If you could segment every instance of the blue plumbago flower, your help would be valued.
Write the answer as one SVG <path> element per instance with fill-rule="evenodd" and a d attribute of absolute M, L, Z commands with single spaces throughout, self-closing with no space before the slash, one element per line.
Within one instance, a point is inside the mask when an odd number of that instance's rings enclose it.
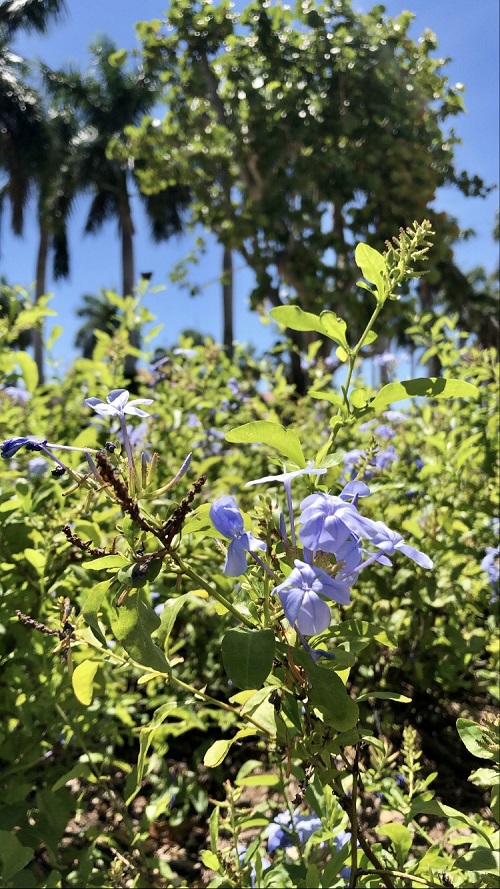
<path fill-rule="evenodd" d="M 233 377 L 227 381 L 227 386 L 230 390 L 234 396 L 240 396 L 243 394 L 240 389 L 238 381 Z"/>
<path fill-rule="evenodd" d="M 405 543 L 403 537 L 398 533 L 391 530 L 383 521 L 373 522 L 376 527 L 376 533 L 371 538 L 371 543 L 387 555 L 391 555 L 398 551 L 402 552 L 422 568 L 430 570 L 433 566 L 433 561 L 426 555 L 412 546 Z"/>
<path fill-rule="evenodd" d="M 132 415 L 142 417 L 148 417 L 149 413 L 136 406 L 140 404 L 149 404 L 153 403 L 153 399 L 146 399 L 142 398 L 129 401 L 130 395 L 129 391 L 125 389 L 114 389 L 106 397 L 106 403 L 95 397 L 86 398 L 84 403 L 90 407 L 101 417 L 111 417 L 115 416 L 119 418 L 123 442 L 126 451 L 129 468 L 131 473 L 135 472 L 135 468 L 133 458 L 129 434 L 125 419 L 125 415 Z"/>
<path fill-rule="evenodd" d="M 40 439 L 33 436 L 19 436 L 7 439 L 0 444 L 0 454 L 3 459 L 9 459 L 17 453 L 23 447 L 32 452 L 40 452 L 45 454 L 61 468 L 68 469 L 68 467 L 51 452 L 53 448 L 68 451 L 75 451 L 88 455 L 88 450 L 84 448 L 48 443 L 46 439 Z"/>
<path fill-rule="evenodd" d="M 375 468 L 379 470 L 385 469 L 393 462 L 398 460 L 398 456 L 394 447 L 391 443 L 388 447 L 378 453 L 375 458 Z"/>
<path fill-rule="evenodd" d="M 27 403 L 32 396 L 32 393 L 27 391 L 28 390 L 15 386 L 7 386 L 0 389 L 6 395 L 15 403 L 19 405 L 23 405 Z"/>
<path fill-rule="evenodd" d="M 390 422 L 401 422 L 407 419 L 407 415 L 401 411 L 393 410 L 388 410 L 383 413 L 384 418 Z"/>
<path fill-rule="evenodd" d="M 369 489 L 362 482 L 351 482 L 344 489 L 340 496 L 320 493 L 310 495 L 303 500 L 300 505 L 302 511 L 299 519 L 301 526 L 299 537 L 302 544 L 314 553 L 320 550 L 324 552 L 333 553 L 347 541 L 349 537 L 370 537 L 376 533 L 375 523 L 359 514 L 354 502 L 348 503 L 345 498 L 351 495 L 355 500 L 359 496 L 363 496 Z"/>
<path fill-rule="evenodd" d="M 239 863 L 243 866 L 245 865 L 245 858 L 247 854 L 247 846 L 243 844 L 238 844 L 237 849 Z M 257 876 L 255 864 L 252 864 L 250 878 L 252 889 L 256 889 L 255 881 Z M 261 857 L 261 866 L 262 872 L 266 870 L 271 866 L 271 862 L 265 857 Z"/>
<path fill-rule="evenodd" d="M 246 483 L 246 487 L 262 483 L 283 482 L 285 489 L 290 523 L 292 547 L 296 545 L 295 525 L 294 521 L 292 497 L 291 492 L 291 481 L 296 477 L 307 474 L 310 475 L 320 475 L 326 473 L 326 469 L 314 468 L 314 461 L 311 461 L 305 468 L 282 473 L 277 475 L 264 477 Z"/>
<path fill-rule="evenodd" d="M 348 843 L 351 841 L 352 836 L 350 831 L 342 829 L 337 834 L 334 838 L 334 841 L 337 853 Z M 347 881 L 351 880 L 350 879 L 351 873 L 351 866 L 345 866 L 340 872 L 340 876 Z"/>
<path fill-rule="evenodd" d="M 395 430 L 387 424 L 379 424 L 374 430 L 374 434 L 385 440 L 394 438 L 396 434 Z"/>
<path fill-rule="evenodd" d="M 226 575 L 235 577 L 245 573 L 247 566 L 246 552 L 264 551 L 268 548 L 265 542 L 257 538 L 250 532 L 245 532 L 243 517 L 233 497 L 229 495 L 223 495 L 214 502 L 210 508 L 210 518 L 217 531 L 231 541 L 228 548 L 226 560 L 223 571 Z"/>
<path fill-rule="evenodd" d="M 286 617 L 291 626 L 297 629 L 305 636 L 317 635 L 327 629 L 331 620 L 331 614 L 329 606 L 320 596 L 324 596 L 343 605 L 348 605 L 350 601 L 350 585 L 347 581 L 332 577 L 319 568 L 296 559 L 294 563 L 295 567 L 285 581 L 276 587 L 272 593 L 278 593 Z"/>
<path fill-rule="evenodd" d="M 38 477 L 42 477 L 48 471 L 49 465 L 47 462 L 47 460 L 42 457 L 35 457 L 28 461 L 28 472 L 30 476 Z"/>
<path fill-rule="evenodd" d="M 125 389 L 117 389 L 111 391 L 106 397 L 106 403 L 99 398 L 93 397 L 85 399 L 84 403 L 89 406 L 99 415 L 103 417 L 116 416 L 120 418 L 127 414 L 142 417 L 146 417 L 150 415 L 136 405 L 141 404 L 149 404 L 153 403 L 153 399 L 135 399 L 129 401 L 130 395 L 129 391 Z"/>
<path fill-rule="evenodd" d="M 22 448 L 29 443 L 40 444 L 35 437 L 23 437 L 19 436 L 10 438 L 3 441 L 0 446 L 1 457 L 5 459 L 9 459 L 17 453 Z"/>
<path fill-rule="evenodd" d="M 271 855 L 278 849 L 287 849 L 295 844 L 294 836 L 292 832 L 292 820 L 288 811 L 276 816 L 267 829 L 268 847 L 268 851 Z M 293 826 L 301 846 L 318 830 L 322 828 L 322 822 L 313 811 L 308 816 L 296 809 L 293 815 Z"/>
<path fill-rule="evenodd" d="M 481 568 L 487 572 L 493 592 L 493 600 L 495 601 L 500 589 L 499 578 L 500 580 L 500 544 L 496 547 L 486 547 L 486 554 L 481 562 Z"/>

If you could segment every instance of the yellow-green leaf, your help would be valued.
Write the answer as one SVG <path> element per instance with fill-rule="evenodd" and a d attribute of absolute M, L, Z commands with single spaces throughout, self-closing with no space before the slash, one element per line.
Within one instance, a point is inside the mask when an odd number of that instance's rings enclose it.
<path fill-rule="evenodd" d="M 72 684 L 75 695 L 80 702 L 85 706 L 89 706 L 92 701 L 94 685 L 94 679 L 97 671 L 100 665 L 100 661 L 90 660 L 85 660 L 76 666 L 72 675 Z"/>

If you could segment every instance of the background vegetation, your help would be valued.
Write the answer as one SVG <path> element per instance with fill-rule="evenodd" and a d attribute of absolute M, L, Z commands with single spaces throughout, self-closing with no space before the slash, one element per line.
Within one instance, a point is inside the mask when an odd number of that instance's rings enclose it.
<path fill-rule="evenodd" d="M 94 47 L 94 72 L 36 70 L 10 50 L 16 28 L 45 28 L 64 3 L 0 3 L 0 166 L 13 229 L 21 233 L 29 190 L 37 195 L 40 233 L 35 294 L 4 281 L 0 301 L 0 438 L 29 436 L 82 448 L 103 448 L 111 438 L 121 468 L 118 429 L 90 414 L 83 400 L 123 387 L 154 401 L 149 420 L 133 421 L 132 446 L 146 463 L 157 453 L 154 509 L 170 518 L 200 476 L 206 479 L 192 507 L 205 524 L 180 535 L 179 555 L 239 605 L 251 587 L 222 575 L 223 556 L 207 517 L 210 502 L 229 492 L 262 529 L 281 509 L 277 488 L 245 489 L 245 482 L 283 470 L 274 450 L 225 439 L 233 427 L 262 419 L 298 430 L 309 455 L 320 451 L 331 433 L 335 397 L 345 380 L 338 351 L 312 331 L 291 331 L 267 357 L 233 345 L 231 267 L 237 250 L 256 274 L 253 307 L 261 312 L 291 303 L 312 313 L 329 308 L 343 315 L 354 342 L 368 319 L 353 248 L 359 239 L 379 248 L 413 218 L 430 218 L 436 235 L 418 283 L 403 283 L 365 354 L 379 357 L 386 382 L 395 374 L 401 344 L 417 350 L 430 369 L 477 386 L 477 396 L 449 401 L 424 400 L 339 428 L 324 486 L 336 494 L 351 477 L 370 482 L 366 514 L 397 529 L 435 561 L 432 573 L 395 559 L 392 574 L 376 565 L 334 620 L 348 664 L 347 692 L 360 699 L 360 725 L 372 744 L 345 738 L 339 749 L 358 780 L 359 835 L 387 869 L 358 885 L 448 885 L 498 885 L 491 850 L 498 846 L 498 367 L 497 276 L 478 268 L 467 278 L 453 262 L 456 223 L 430 206 L 436 188 L 448 182 L 468 194 L 486 193 L 486 184 L 454 167 L 453 141 L 444 137 L 444 122 L 461 111 L 461 99 L 432 58 L 432 35 L 417 44 L 408 37 L 409 19 L 387 20 L 380 6 L 361 16 L 344 0 L 332 10 L 310 2 L 294 10 L 254 3 L 238 16 L 227 6 L 172 0 L 165 23 L 142 23 L 140 59 L 129 60 L 110 40 Z M 329 739 L 296 737 L 296 755 L 287 762 L 288 738 L 269 745 L 264 735 L 231 745 L 238 719 L 224 705 L 236 693 L 220 656 L 222 640 L 235 621 L 194 579 L 167 566 L 143 590 L 150 611 L 165 615 L 152 638 L 175 666 L 176 689 L 163 674 L 149 675 L 118 633 L 116 597 L 101 598 L 93 627 L 90 600 L 108 581 L 90 562 L 126 543 L 136 548 L 133 528 L 114 502 L 78 480 L 91 469 L 80 452 L 66 454 L 70 472 L 54 474 L 43 455 L 22 450 L 0 465 L 0 585 L 1 729 L 0 884 L 7 887 L 108 886 L 348 886 L 341 840 L 347 822 L 327 782 L 320 785 L 306 768 Z M 166 238 L 183 226 L 202 222 L 223 244 L 224 342 L 220 345 L 191 333 L 166 349 L 140 299 L 148 281 L 136 286 L 129 192 L 132 176 L 142 190 L 155 237 Z M 92 234 L 112 215 L 122 234 L 123 292 L 85 296 L 78 344 L 83 353 L 62 377 L 46 371 L 43 326 L 49 312 L 44 271 L 51 255 L 58 276 L 68 272 L 67 224 L 73 200 L 81 191 L 91 199 L 86 229 Z M 268 839 L 288 810 L 300 859 Z M 192 464 L 173 491 L 163 490 L 178 473 L 190 451 Z M 222 740 L 227 755 L 207 765 L 214 742 Z M 364 364 L 355 385 L 373 398 Z M 310 490 L 302 477 L 293 490 L 295 506 Z M 307 831 L 297 819 L 317 817 L 323 826 Z M 162 101 L 166 109 L 163 121 L 146 115 Z M 104 631 L 99 657 L 88 653 Z M 312 402 L 310 388 L 327 395 Z"/>

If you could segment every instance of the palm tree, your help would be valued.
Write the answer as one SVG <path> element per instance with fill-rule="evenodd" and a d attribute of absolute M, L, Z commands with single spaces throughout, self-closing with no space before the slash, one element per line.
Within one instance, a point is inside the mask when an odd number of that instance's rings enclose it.
<path fill-rule="evenodd" d="M 105 290 L 101 289 L 99 296 L 88 294 L 84 294 L 82 299 L 83 305 L 78 308 L 76 314 L 80 318 L 85 320 L 78 330 L 75 339 L 75 347 L 80 349 L 84 358 L 92 358 L 93 352 L 97 343 L 96 330 L 101 330 L 111 335 L 119 326 L 120 322 L 117 308 L 107 299 Z"/>
<path fill-rule="evenodd" d="M 10 41 L 17 31 L 24 30 L 45 33 L 51 23 L 66 11 L 65 0 L 0 0 L 0 168 L 5 178 L 0 188 L 0 212 L 5 197 L 9 200 L 11 207 L 11 226 L 16 235 L 22 235 L 25 209 L 30 191 L 35 182 L 39 186 L 39 207 L 40 241 L 37 262 L 37 299 L 45 290 L 45 273 L 48 244 L 47 224 L 48 168 L 54 168 L 53 140 L 42 100 L 39 94 L 29 83 L 30 68 L 25 61 L 10 49 Z M 42 332 L 38 326 L 32 336 L 40 382 L 43 382 Z M 55 267 L 67 275 L 67 250 L 65 267 L 61 251 L 66 249 L 64 232 L 59 222 L 63 218 L 60 213 L 53 233 L 59 230 L 59 255 Z"/>
<path fill-rule="evenodd" d="M 34 31 L 44 34 L 52 22 L 63 16 L 66 12 L 66 5 L 65 0 L 0 0 L 0 33 L 11 37 L 17 30 Z"/>
<path fill-rule="evenodd" d="M 111 144 L 125 146 L 122 135 L 126 126 L 139 123 L 143 116 L 152 109 L 159 96 L 159 84 L 146 76 L 142 68 L 126 69 L 114 44 L 109 38 L 103 38 L 91 47 L 93 66 L 86 75 L 75 69 L 44 70 L 47 88 L 55 100 L 73 106 L 79 122 L 79 131 L 72 144 L 73 164 L 76 169 L 75 177 L 81 189 L 91 192 L 91 204 L 85 226 L 85 233 L 96 233 L 107 219 L 117 219 L 121 242 L 122 292 L 124 296 L 132 294 L 135 286 L 134 229 L 131 199 L 131 188 L 136 186 L 134 164 L 128 154 L 112 157 L 107 153 Z M 154 195 L 139 194 L 144 202 L 153 240 L 164 240 L 182 230 L 182 210 L 186 207 L 189 196 L 186 188 L 173 185 Z M 130 379 L 135 378 L 137 359 L 130 354 L 126 359 L 125 376 Z M 130 344 L 135 348 L 140 347 L 140 335 L 137 329 L 130 332 Z"/>

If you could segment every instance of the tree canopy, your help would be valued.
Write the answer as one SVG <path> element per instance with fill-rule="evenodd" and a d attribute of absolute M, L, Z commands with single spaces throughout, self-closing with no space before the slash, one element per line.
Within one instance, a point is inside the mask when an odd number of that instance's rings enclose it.
<path fill-rule="evenodd" d="M 379 5 L 366 14 L 355 13 L 349 0 L 326 4 L 305 0 L 292 8 L 282 3 L 250 3 L 242 13 L 235 13 L 229 2 L 173 0 L 164 20 L 139 24 L 143 64 L 152 76 L 161 76 L 167 110 L 163 120 L 147 116 L 139 127 L 127 127 L 128 144 L 115 143 L 114 155 L 132 154 L 143 165 L 138 174 L 142 188 L 150 194 L 175 182 L 184 183 L 192 191 L 192 217 L 216 234 L 223 245 L 239 250 L 258 279 L 252 298 L 253 308 L 295 301 L 305 310 L 342 307 L 356 330 L 364 322 L 365 310 L 355 285 L 359 273 L 354 264 L 353 245 L 361 239 L 380 249 L 393 232 L 413 219 L 430 218 L 437 235 L 432 260 L 434 271 L 443 258 L 452 259 L 451 245 L 458 232 L 455 221 L 431 208 L 438 187 L 452 184 L 467 194 L 485 194 L 483 182 L 454 167 L 455 136 L 447 121 L 463 111 L 462 86 L 450 84 L 443 70 L 446 60 L 431 56 L 437 47 L 435 35 L 427 30 L 417 43 L 408 35 L 413 16 L 406 12 L 392 20 Z"/>

